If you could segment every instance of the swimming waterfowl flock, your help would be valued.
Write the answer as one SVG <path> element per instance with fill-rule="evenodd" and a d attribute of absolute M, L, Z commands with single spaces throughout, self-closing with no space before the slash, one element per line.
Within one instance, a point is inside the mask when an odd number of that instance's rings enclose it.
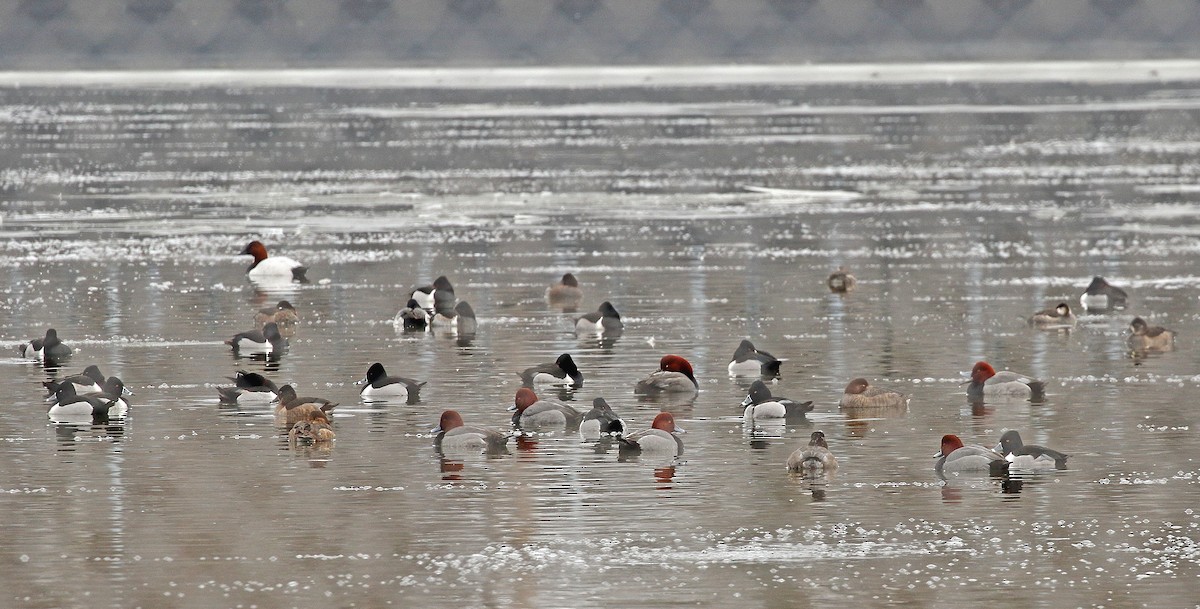
<path fill-rule="evenodd" d="M 623 456 L 651 454 L 679 457 L 684 451 L 681 429 L 667 408 L 655 416 L 650 428 L 632 432 L 603 396 L 594 398 L 591 410 L 581 411 L 571 404 L 538 397 L 537 387 L 574 391 L 584 387 L 584 373 L 570 353 L 562 353 L 553 361 L 516 371 L 522 382 L 508 409 L 513 412 L 510 431 L 465 424 L 457 410 L 445 409 L 432 432 L 437 451 L 503 453 L 514 434 L 575 431 L 586 441 L 614 441 Z M 323 398 L 298 396 L 293 385 L 278 385 L 261 373 L 238 370 L 231 386 L 217 387 L 221 405 L 269 405 L 292 444 L 327 444 L 335 439 L 333 411 L 338 404 Z M 931 467 L 941 476 L 976 472 L 1000 476 L 1013 471 L 1066 470 L 1067 454 L 1040 446 L 1023 444 L 1018 430 L 1006 430 L 994 449 L 966 443 L 954 433 L 944 434 Z M 106 422 L 126 416 L 130 407 L 124 396 L 132 395 L 118 377 L 106 377 L 92 364 L 79 373 L 46 383 L 50 420 Z M 745 339 L 738 344 L 727 366 L 731 378 L 756 377 L 741 404 L 743 421 L 799 420 L 814 409 L 813 400 L 801 402 L 774 396 L 767 383 L 778 383 L 782 361 Z M 440 331 L 459 336 L 472 336 L 479 330 L 473 307 L 458 299 L 448 277 L 440 276 L 431 284 L 407 293 L 394 321 L 398 332 Z M 239 332 L 226 341 L 236 357 L 278 358 L 289 350 L 288 338 L 296 335 L 302 317 L 288 300 L 254 313 L 255 329 Z M 1045 382 L 1028 375 L 996 369 L 984 360 L 973 365 L 965 393 L 970 400 L 1020 399 L 1037 402 L 1045 399 Z M 849 380 L 837 405 L 848 418 L 904 415 L 913 398 L 899 391 L 878 387 L 862 377 Z M 683 355 L 669 354 L 660 357 L 658 369 L 634 384 L 633 393 L 646 397 L 679 394 L 694 396 L 702 390 L 691 362 Z M 413 405 L 421 402 L 421 389 L 428 383 L 386 373 L 383 362 L 373 362 L 360 382 L 363 401 L 400 401 Z M 241 253 L 255 258 L 246 275 L 254 283 L 271 279 L 307 283 L 307 268 L 289 257 L 268 255 L 264 244 L 253 240 Z M 807 445 L 797 448 L 787 459 L 787 471 L 808 474 L 833 472 L 839 466 L 823 431 L 813 431 Z M 19 355 L 57 369 L 75 353 L 53 328 L 18 347 Z M 1136 316 L 1130 324 L 1127 345 L 1136 352 L 1171 350 L 1175 333 Z M 577 334 L 619 334 L 625 326 L 612 302 L 603 301 L 595 311 L 573 319 Z M 1087 311 L 1125 307 L 1128 294 L 1097 276 L 1079 299 Z M 545 291 L 546 302 L 569 312 L 583 300 L 583 291 L 575 275 L 568 273 Z M 1076 326 L 1076 317 L 1065 302 L 1033 314 L 1027 322 L 1040 328 Z M 842 267 L 828 278 L 829 290 L 844 294 L 853 290 L 857 281 Z"/>

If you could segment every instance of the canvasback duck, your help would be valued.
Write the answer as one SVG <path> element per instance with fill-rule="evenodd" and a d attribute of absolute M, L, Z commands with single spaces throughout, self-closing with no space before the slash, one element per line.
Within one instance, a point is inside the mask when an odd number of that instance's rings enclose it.
<path fill-rule="evenodd" d="M 660 412 L 654 419 L 650 428 L 627 434 L 619 438 L 619 451 L 623 453 L 631 453 L 644 454 L 648 453 L 678 456 L 683 453 L 683 442 L 676 434 L 684 433 L 683 429 L 677 426 L 671 413 L 667 412 Z"/>
<path fill-rule="evenodd" d="M 64 385 L 73 385 L 73 389 L 76 394 L 83 395 L 102 391 L 106 379 L 97 365 L 88 365 L 82 373 L 69 376 L 59 381 L 48 380 L 43 382 L 43 386 L 48 390 L 47 401 L 53 400 L 58 388 Z"/>
<path fill-rule="evenodd" d="M 1010 469 L 1031 470 L 1058 469 L 1063 470 L 1067 469 L 1066 461 L 1070 455 L 1038 445 L 1028 445 L 1024 444 L 1018 431 L 1014 430 L 1008 430 L 1001 436 L 1000 440 L 993 450 L 1003 455 L 1012 464 Z"/>
<path fill-rule="evenodd" d="M 570 354 L 563 353 L 553 362 L 545 363 L 528 368 L 519 374 L 525 386 L 531 387 L 537 384 L 544 384 L 560 386 L 568 386 L 572 388 L 582 388 L 585 379 Z"/>
<path fill-rule="evenodd" d="M 40 360 L 47 366 L 56 366 L 64 362 L 72 356 L 74 350 L 69 346 L 62 342 L 58 336 L 57 331 L 53 328 L 49 328 L 46 332 L 44 337 L 41 341 L 41 353 Z M 38 353 L 35 349 L 32 353 Z"/>
<path fill-rule="evenodd" d="M 248 278 L 253 281 L 266 282 L 285 280 L 302 283 L 308 283 L 306 276 L 307 268 L 294 259 L 284 256 L 269 257 L 266 247 L 259 241 L 255 240 L 249 243 L 238 255 L 252 255 L 254 260 L 247 270 Z"/>
<path fill-rule="evenodd" d="M 698 393 L 698 383 L 694 375 L 693 369 L 689 361 L 679 355 L 666 355 L 660 359 L 659 369 L 637 383 L 635 387 L 635 394 L 654 395 L 668 393 Z"/>
<path fill-rule="evenodd" d="M 994 476 L 1005 475 L 1008 471 L 1010 464 L 1002 455 L 988 448 L 977 445 L 965 445 L 957 435 L 949 434 L 944 436 L 941 441 L 941 450 L 935 454 L 935 470 L 940 473 L 986 472 Z"/>
<path fill-rule="evenodd" d="M 603 301 L 596 311 L 586 314 L 575 319 L 575 333 L 585 333 L 608 334 L 622 332 L 624 326 L 619 314 L 613 305 L 608 301 Z"/>
<path fill-rule="evenodd" d="M 454 288 L 446 276 L 441 275 L 430 285 L 422 286 L 415 289 L 410 296 L 410 300 L 416 300 L 419 306 L 427 311 L 431 316 L 439 312 L 447 314 L 454 309 L 457 299 L 454 293 Z"/>
<path fill-rule="evenodd" d="M 829 275 L 827 279 L 827 285 L 832 293 L 845 293 L 853 291 L 856 285 L 856 278 L 843 266 L 839 266 L 837 270 Z"/>
<path fill-rule="evenodd" d="M 594 440 L 609 436 L 620 436 L 625 432 L 626 426 L 624 422 L 613 410 L 603 397 L 593 399 L 593 407 L 584 416 L 579 428 L 580 435 L 586 440 Z"/>
<path fill-rule="evenodd" d="M 508 411 L 514 411 L 512 417 L 512 423 L 514 427 L 524 430 L 533 430 L 550 427 L 568 429 L 577 429 L 585 414 L 568 405 L 556 401 L 539 399 L 535 392 L 527 387 L 522 387 L 516 391 L 513 405 L 508 407 Z"/>
<path fill-rule="evenodd" d="M 428 382 L 419 382 L 408 378 L 397 376 L 389 376 L 381 363 L 376 362 L 370 366 L 364 378 L 356 383 L 363 386 L 359 394 L 364 401 L 383 400 L 401 398 L 406 399 L 408 404 L 417 404 L 420 399 L 420 390 Z"/>
<path fill-rule="evenodd" d="M 866 379 L 859 377 L 849 382 L 839 403 L 839 407 L 846 410 L 875 411 L 882 413 L 898 413 L 906 411 L 910 401 L 910 397 L 897 391 L 871 386 Z"/>
<path fill-rule="evenodd" d="M 559 282 L 547 288 L 545 292 L 545 297 L 548 303 L 554 306 L 559 306 L 572 308 L 577 307 L 582 300 L 583 294 L 576 277 L 570 273 L 565 273 Z"/>
<path fill-rule="evenodd" d="M 789 457 L 787 461 L 787 467 L 789 472 L 819 471 L 823 470 L 828 471 L 838 468 L 838 462 L 828 447 L 823 431 L 814 431 L 810 436 L 810 440 L 807 446 L 795 450 Z"/>
<path fill-rule="evenodd" d="M 283 422 L 290 429 L 297 422 L 306 419 L 309 411 L 316 410 L 328 413 L 340 404 L 323 398 L 309 397 L 299 397 L 292 386 L 288 384 L 280 387 L 276 401 L 275 413 L 277 420 Z"/>
<path fill-rule="evenodd" d="M 296 444 L 318 444 L 332 441 L 336 436 L 327 413 L 317 409 L 304 410 L 302 418 L 294 423 L 289 431 L 288 436 L 291 443 Z"/>
<path fill-rule="evenodd" d="M 477 328 L 477 321 L 471 305 L 466 301 L 460 301 L 448 313 L 438 312 L 434 314 L 431 324 L 434 330 L 448 332 L 453 335 L 466 336 L 475 335 Z"/>
<path fill-rule="evenodd" d="M 728 365 L 729 376 L 755 376 L 772 377 L 779 376 L 782 361 L 769 353 L 758 349 L 747 339 L 743 339 L 735 351 Z"/>
<path fill-rule="evenodd" d="M 277 325 L 273 322 L 267 322 L 261 330 L 253 330 L 239 333 L 224 342 L 231 346 L 235 354 L 241 356 L 249 356 L 258 355 L 269 356 L 281 353 L 287 346 L 287 340 L 279 333 Z"/>
<path fill-rule="evenodd" d="M 977 400 L 987 397 L 1006 398 L 1019 398 L 1037 400 L 1044 399 L 1044 383 L 1030 376 L 1008 371 L 997 372 L 991 365 L 984 361 L 979 361 L 973 366 L 967 390 L 968 397 Z"/>
<path fill-rule="evenodd" d="M 278 397 L 278 386 L 272 381 L 258 373 L 248 372 L 239 370 L 234 377 L 228 377 L 236 384 L 232 387 L 217 387 L 220 402 L 231 404 L 242 404 L 269 403 Z"/>
<path fill-rule="evenodd" d="M 1147 322 L 1140 317 L 1135 317 L 1131 322 L 1129 328 L 1131 333 L 1127 338 L 1127 345 L 1134 351 L 1168 351 L 1174 347 L 1174 339 L 1175 333 L 1160 326 L 1149 326 Z"/>
<path fill-rule="evenodd" d="M 740 404 L 745 407 L 743 414 L 743 419 L 784 418 L 804 418 L 806 413 L 813 410 L 813 401 L 799 402 L 785 398 L 773 396 L 767 385 L 762 380 L 756 380 L 751 385 L 746 396 Z"/>
<path fill-rule="evenodd" d="M 275 306 L 261 309 L 255 314 L 254 321 L 257 328 L 261 330 L 267 323 L 274 322 L 281 336 L 285 338 L 290 338 L 294 336 L 296 326 L 299 320 L 298 312 L 288 300 L 281 300 Z"/>
<path fill-rule="evenodd" d="M 1094 276 L 1091 282 L 1080 297 L 1080 302 L 1085 310 L 1104 311 L 1110 309 L 1124 309 L 1127 301 L 1127 295 L 1125 291 L 1110 284 L 1103 278 L 1099 276 Z"/>
<path fill-rule="evenodd" d="M 410 298 L 404 307 L 398 312 L 392 323 L 406 332 L 423 332 L 428 328 L 430 319 L 429 313 L 420 304 L 416 299 Z"/>
<path fill-rule="evenodd" d="M 1055 329 L 1071 327 L 1076 324 L 1076 319 L 1066 302 L 1060 302 L 1054 308 L 1039 310 L 1027 319 L 1030 325 L 1037 326 L 1044 329 Z"/>
<path fill-rule="evenodd" d="M 436 435 L 435 440 L 436 451 L 444 453 L 451 452 L 481 452 L 489 454 L 498 454 L 507 452 L 507 444 L 512 434 L 489 428 L 465 424 L 460 414 L 454 410 L 445 410 L 440 417 L 438 426 L 430 431 Z"/>
<path fill-rule="evenodd" d="M 80 395 L 76 393 L 72 384 L 63 384 L 57 390 L 55 403 L 48 408 L 47 414 L 50 419 L 56 421 L 72 421 L 83 417 L 90 418 L 93 423 L 106 422 L 110 419 L 110 411 L 115 404 L 116 400 L 106 397 L 100 397 L 99 394 Z"/>

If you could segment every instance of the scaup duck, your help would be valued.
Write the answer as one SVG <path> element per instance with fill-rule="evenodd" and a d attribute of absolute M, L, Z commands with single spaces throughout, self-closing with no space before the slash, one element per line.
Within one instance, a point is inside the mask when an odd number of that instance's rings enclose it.
<path fill-rule="evenodd" d="M 813 410 L 813 401 L 797 402 L 790 399 L 774 396 L 766 384 L 760 380 L 756 380 L 750 386 L 747 396 L 743 400 L 740 405 L 744 407 L 743 419 L 768 418 L 803 418 L 806 413 Z"/>
<path fill-rule="evenodd" d="M 370 366 L 364 378 L 356 383 L 363 386 L 360 391 L 360 397 L 367 401 L 395 398 L 404 398 L 410 404 L 418 403 L 420 399 L 420 390 L 428 382 L 419 382 L 408 378 L 397 376 L 389 376 L 381 363 L 376 362 Z"/>
<path fill-rule="evenodd" d="M 1031 470 L 1054 469 L 1063 470 L 1067 468 L 1066 462 L 1069 455 L 1056 450 L 1037 445 L 1024 445 L 1018 430 L 1008 430 L 1001 436 L 1000 440 L 993 450 L 1003 455 L 1012 464 L 1010 469 Z"/>
<path fill-rule="evenodd" d="M 743 339 L 735 351 L 728 365 L 728 371 L 731 376 L 753 376 L 774 377 L 779 375 L 782 361 L 769 353 L 756 348 L 749 339 Z"/>
<path fill-rule="evenodd" d="M 526 369 L 519 374 L 525 386 L 531 387 L 537 384 L 545 384 L 571 387 L 577 389 L 583 386 L 584 378 L 570 354 L 564 353 L 557 357 L 555 361 L 541 364 Z"/>

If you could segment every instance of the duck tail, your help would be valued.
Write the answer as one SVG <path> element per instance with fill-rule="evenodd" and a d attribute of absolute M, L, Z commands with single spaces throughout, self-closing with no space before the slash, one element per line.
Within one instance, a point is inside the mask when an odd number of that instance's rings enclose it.
<path fill-rule="evenodd" d="M 293 281 L 300 283 L 306 284 L 310 282 L 306 275 L 308 268 L 300 266 L 301 267 L 295 267 L 292 269 Z"/>

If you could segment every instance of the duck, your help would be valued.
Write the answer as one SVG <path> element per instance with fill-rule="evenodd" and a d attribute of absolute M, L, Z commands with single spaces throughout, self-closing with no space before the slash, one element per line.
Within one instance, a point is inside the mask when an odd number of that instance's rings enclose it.
<path fill-rule="evenodd" d="M 238 370 L 235 377 L 228 377 L 236 384 L 232 387 L 218 387 L 219 401 L 223 403 L 249 404 L 256 403 L 269 403 L 277 398 L 279 389 L 276 384 L 259 373 L 247 372 Z"/>
<path fill-rule="evenodd" d="M 650 428 L 625 435 L 619 438 L 619 451 L 623 453 L 631 453 L 644 454 L 648 453 L 678 456 L 682 455 L 684 448 L 682 440 L 676 434 L 685 433 L 685 430 L 677 426 L 672 414 L 668 412 L 660 412 L 654 419 Z"/>
<path fill-rule="evenodd" d="M 599 439 L 608 436 L 620 436 L 626 431 L 626 424 L 613 410 L 603 397 L 594 398 L 592 409 L 585 413 L 579 427 L 579 432 L 582 437 L 589 440 Z"/>
<path fill-rule="evenodd" d="M 309 283 L 305 273 L 309 269 L 294 259 L 284 256 L 269 257 L 267 250 L 262 242 L 255 240 L 246 245 L 239 255 L 249 255 L 254 257 L 254 262 L 247 268 L 247 276 L 251 281 L 264 282 L 278 281 L 284 279 L 294 282 L 303 283 Z"/>
<path fill-rule="evenodd" d="M 21 344 L 17 347 L 20 358 L 38 361 L 43 361 L 44 357 L 43 343 L 43 339 L 39 338 L 35 338 Z"/>
<path fill-rule="evenodd" d="M 993 450 L 1002 455 L 1012 464 L 1010 469 L 1033 470 L 1054 469 L 1063 470 L 1067 469 L 1066 462 L 1069 455 L 1056 450 L 1037 445 L 1027 445 L 1023 443 L 1018 430 L 1008 430 L 1002 436 Z"/>
<path fill-rule="evenodd" d="M 728 365 L 729 376 L 755 376 L 772 377 L 779 376 L 782 361 L 769 353 L 756 348 L 750 340 L 743 339 L 735 351 Z"/>
<path fill-rule="evenodd" d="M 1048 329 L 1054 329 L 1072 326 L 1076 325 L 1076 318 L 1073 314 L 1068 304 L 1064 302 L 1060 302 L 1053 308 L 1040 310 L 1034 313 L 1028 320 L 1028 324 Z"/>
<path fill-rule="evenodd" d="M 619 313 L 609 301 L 604 301 L 599 306 L 597 310 L 579 317 L 575 319 L 575 333 L 590 333 L 603 334 L 618 333 L 622 331 L 624 326 Z"/>
<path fill-rule="evenodd" d="M 970 379 L 967 389 L 967 394 L 970 399 L 979 400 L 988 397 L 1022 398 L 1026 399 L 1039 400 L 1044 398 L 1044 383 L 1030 376 L 1008 371 L 997 372 L 987 361 L 977 361 L 970 374 Z"/>
<path fill-rule="evenodd" d="M 839 404 L 840 409 L 849 410 L 868 411 L 884 413 L 898 413 L 906 411 L 911 398 L 905 394 L 892 390 L 871 386 L 869 382 L 864 378 L 859 377 L 852 380 L 846 386 Z"/>
<path fill-rule="evenodd" d="M 332 441 L 336 436 L 327 413 L 317 409 L 309 409 L 304 412 L 301 418 L 292 425 L 288 433 L 289 441 L 294 444 L 318 444 Z"/>
<path fill-rule="evenodd" d="M 832 293 L 847 293 L 853 291 L 856 285 L 856 278 L 848 272 L 847 268 L 843 266 L 839 266 L 837 270 L 829 275 L 827 279 L 827 285 Z"/>
<path fill-rule="evenodd" d="M 298 422 L 306 419 L 309 411 L 316 410 L 328 413 L 340 404 L 323 398 L 309 397 L 299 397 L 291 384 L 280 386 L 276 400 L 275 414 L 277 419 L 283 421 L 289 429 Z"/>
<path fill-rule="evenodd" d="M 638 382 L 635 387 L 635 394 L 654 395 L 669 393 L 697 393 L 699 389 L 691 364 L 687 359 L 677 355 L 665 355 L 660 360 L 659 369 Z"/>
<path fill-rule="evenodd" d="M 454 288 L 446 276 L 441 275 L 432 284 L 415 288 L 411 295 L 409 300 L 416 300 L 419 306 L 427 311 L 431 316 L 438 312 L 448 313 L 453 310 L 457 300 L 454 293 Z M 440 297 L 437 292 L 441 292 Z"/>
<path fill-rule="evenodd" d="M 440 416 L 438 426 L 430 431 L 435 435 L 435 445 L 437 452 L 452 452 L 478 451 L 489 454 L 499 454 L 507 452 L 507 444 L 512 434 L 489 428 L 465 424 L 460 413 L 452 409 L 443 411 Z"/>
<path fill-rule="evenodd" d="M 74 385 L 68 383 L 62 385 L 57 389 L 55 402 L 49 407 L 47 412 L 48 418 L 58 421 L 74 419 L 80 417 L 90 417 L 93 422 L 105 422 L 109 420 L 111 408 L 115 405 L 115 400 L 95 394 L 80 395 L 75 392 Z"/>
<path fill-rule="evenodd" d="M 299 320 L 298 313 L 294 306 L 288 300 L 280 300 L 275 307 L 262 308 L 254 315 L 254 324 L 261 330 L 266 323 L 274 322 L 281 336 L 285 338 L 290 338 L 294 336 L 296 326 Z"/>
<path fill-rule="evenodd" d="M 1007 474 L 1010 464 L 1003 455 L 985 447 L 977 445 L 964 445 L 962 441 L 957 435 L 947 434 L 942 437 L 940 451 L 934 455 L 935 459 L 935 472 L 947 473 L 987 472 L 991 475 L 998 476 Z"/>
<path fill-rule="evenodd" d="M 69 346 L 61 341 L 55 329 L 50 327 L 46 332 L 42 342 L 42 360 L 45 365 L 51 366 L 55 366 L 71 357 L 73 353 L 73 349 Z"/>
<path fill-rule="evenodd" d="M 1080 302 L 1085 310 L 1091 310 L 1102 311 L 1110 309 L 1123 309 L 1126 305 L 1128 295 L 1125 291 L 1110 284 L 1102 277 L 1094 276 L 1091 282 L 1080 297 Z"/>
<path fill-rule="evenodd" d="M 76 394 L 81 395 L 101 392 L 106 379 L 97 365 L 88 365 L 81 374 L 71 375 L 59 381 L 48 380 L 43 382 L 43 386 L 48 390 L 47 400 L 52 400 L 60 386 L 71 384 Z"/>
<path fill-rule="evenodd" d="M 235 354 L 243 356 L 258 355 L 271 355 L 281 353 L 287 346 L 287 341 L 279 332 L 276 322 L 268 322 L 259 330 L 253 330 L 239 333 L 224 342 L 231 346 Z"/>
<path fill-rule="evenodd" d="M 130 406 L 124 396 L 133 395 L 132 391 L 128 390 L 121 379 L 115 376 L 109 376 L 98 389 L 94 389 L 65 381 L 55 388 L 53 394 L 47 399 L 52 405 L 57 403 L 61 395 L 60 388 L 69 387 L 70 391 L 69 395 L 79 397 L 93 397 L 112 402 L 108 412 L 109 418 L 118 418 L 126 415 Z"/>
<path fill-rule="evenodd" d="M 388 376 L 384 366 L 377 361 L 370 366 L 364 378 L 356 383 L 363 386 L 359 393 L 362 400 L 369 401 L 378 399 L 399 398 L 405 398 L 408 404 L 414 404 L 420 401 L 420 390 L 428 382 L 419 382 L 408 378 L 396 376 Z"/>
<path fill-rule="evenodd" d="M 398 312 L 392 323 L 406 332 L 424 332 L 429 326 L 430 315 L 420 304 L 416 299 L 410 298 L 404 307 Z"/>
<path fill-rule="evenodd" d="M 789 472 L 820 471 L 830 471 L 838 468 L 838 463 L 835 457 L 829 449 L 827 444 L 825 435 L 823 431 L 814 431 L 810 436 L 808 445 L 794 451 L 787 460 L 787 467 Z"/>
<path fill-rule="evenodd" d="M 548 287 L 545 292 L 545 298 L 550 305 L 569 307 L 574 308 L 582 301 L 583 293 L 579 285 L 577 278 L 571 273 L 565 273 L 559 282 Z"/>
<path fill-rule="evenodd" d="M 813 410 L 813 401 L 797 402 L 790 399 L 779 397 L 774 397 L 766 384 L 760 380 L 756 380 L 751 384 L 747 395 L 740 405 L 745 407 L 743 418 L 747 420 L 769 418 L 803 418 L 806 413 Z"/>
<path fill-rule="evenodd" d="M 1140 317 L 1135 317 L 1130 323 L 1129 329 L 1131 333 L 1127 338 L 1127 344 L 1133 351 L 1165 351 L 1173 349 L 1175 333 L 1160 326 L 1149 326 L 1147 322 Z"/>
<path fill-rule="evenodd" d="M 532 387 L 536 384 L 546 384 L 560 386 L 568 386 L 575 389 L 581 388 L 584 383 L 584 378 L 570 354 L 564 353 L 557 357 L 555 361 L 541 364 L 526 369 L 519 374 L 525 387 Z"/>
<path fill-rule="evenodd" d="M 516 391 L 513 405 L 508 407 L 508 411 L 513 411 L 512 422 L 514 427 L 524 430 L 534 430 L 551 427 L 577 430 L 585 414 L 568 405 L 556 401 L 539 399 L 535 392 L 527 387 L 522 387 Z"/>
<path fill-rule="evenodd" d="M 434 314 L 431 324 L 435 329 L 443 330 L 455 335 L 464 336 L 475 335 L 477 328 L 477 321 L 471 305 L 466 301 L 460 301 L 447 313 L 438 312 Z"/>

